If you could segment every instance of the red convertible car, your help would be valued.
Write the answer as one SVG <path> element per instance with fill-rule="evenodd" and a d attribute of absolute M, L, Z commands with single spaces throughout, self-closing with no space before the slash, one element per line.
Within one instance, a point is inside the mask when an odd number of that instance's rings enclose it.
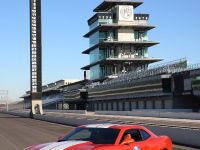
<path fill-rule="evenodd" d="M 157 136 L 153 133 L 147 129 L 141 126 L 131 125 L 125 125 L 103 124 L 97 124 L 95 125 L 86 125 L 78 127 L 74 129 L 67 134 L 59 137 L 58 142 L 49 143 L 32 146 L 29 147 L 24 150 L 172 150 L 172 143 L 170 138 L 166 136 Z"/>

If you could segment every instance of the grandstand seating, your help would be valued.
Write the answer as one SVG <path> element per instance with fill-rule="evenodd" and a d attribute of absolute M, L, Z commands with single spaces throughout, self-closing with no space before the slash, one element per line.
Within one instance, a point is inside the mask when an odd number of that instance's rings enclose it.
<path fill-rule="evenodd" d="M 105 81 L 102 83 L 98 83 L 93 84 L 93 83 L 88 86 L 89 90 L 89 91 L 104 90 L 113 87 L 121 86 L 126 85 L 126 86 L 130 84 L 131 85 L 136 84 L 139 82 L 145 82 L 145 84 L 149 80 L 155 79 L 158 76 L 156 75 L 169 74 L 177 73 L 179 72 L 192 70 L 196 69 L 200 69 L 200 64 L 191 65 L 187 66 L 187 62 L 186 58 L 182 58 L 184 59 L 181 59 L 166 63 L 158 65 L 152 66 L 145 70 L 138 70 L 125 73 L 118 74 L 118 78 L 115 78 L 111 80 Z"/>

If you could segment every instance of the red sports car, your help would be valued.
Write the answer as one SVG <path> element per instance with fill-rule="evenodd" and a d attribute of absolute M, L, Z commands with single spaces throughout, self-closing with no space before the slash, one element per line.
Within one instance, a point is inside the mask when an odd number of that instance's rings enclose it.
<path fill-rule="evenodd" d="M 58 142 L 49 143 L 32 146 L 25 149 L 26 150 L 172 150 L 172 143 L 170 138 L 166 136 L 157 136 L 153 133 L 147 129 L 141 126 L 131 125 L 125 125 L 103 124 L 97 124 L 95 125 L 86 125 L 78 127 L 73 130 L 67 134 L 60 137 L 59 138 Z"/>

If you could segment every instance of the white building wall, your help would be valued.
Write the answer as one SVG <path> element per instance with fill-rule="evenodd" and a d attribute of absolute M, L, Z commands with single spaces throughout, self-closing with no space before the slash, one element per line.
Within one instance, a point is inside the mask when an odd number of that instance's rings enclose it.
<path fill-rule="evenodd" d="M 134 19 L 133 24 L 138 25 L 147 25 L 148 24 L 148 20 L 135 20 Z"/>
<path fill-rule="evenodd" d="M 134 30 L 132 29 L 119 29 L 118 32 L 118 41 L 134 41 Z"/>

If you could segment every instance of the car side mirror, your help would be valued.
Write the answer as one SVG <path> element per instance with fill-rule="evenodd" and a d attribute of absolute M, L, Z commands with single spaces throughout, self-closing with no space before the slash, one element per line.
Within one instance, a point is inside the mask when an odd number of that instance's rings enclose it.
<path fill-rule="evenodd" d="M 124 138 L 124 139 L 121 144 L 122 145 L 127 145 L 131 144 L 135 142 L 134 138 L 133 140 L 130 134 L 127 134 Z"/>

